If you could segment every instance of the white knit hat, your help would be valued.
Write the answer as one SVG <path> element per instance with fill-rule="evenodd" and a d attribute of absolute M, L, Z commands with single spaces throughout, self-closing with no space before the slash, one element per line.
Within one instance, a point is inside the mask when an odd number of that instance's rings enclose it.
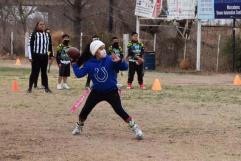
<path fill-rule="evenodd" d="M 101 46 L 105 45 L 102 41 L 98 40 L 94 40 L 90 45 L 90 50 L 93 56 L 95 55 L 97 51 Z"/>

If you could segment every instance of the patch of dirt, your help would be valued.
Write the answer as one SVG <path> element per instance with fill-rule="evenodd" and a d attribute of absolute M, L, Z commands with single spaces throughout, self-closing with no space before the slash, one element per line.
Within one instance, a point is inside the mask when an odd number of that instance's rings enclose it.
<path fill-rule="evenodd" d="M 79 136 L 72 136 L 71 132 L 78 117 L 78 113 L 73 114 L 69 112 L 70 107 L 75 100 L 81 95 L 85 82 L 85 78 L 76 80 L 73 76 L 69 79 L 69 83 L 72 89 L 59 91 L 55 90 L 57 79 L 57 71 L 54 67 L 49 76 L 50 86 L 54 94 L 45 94 L 42 89 L 35 89 L 32 94 L 26 94 L 26 90 L 28 85 L 28 73 L 24 73 L 19 81 L 20 85 L 20 92 L 11 92 L 11 80 L 16 78 L 17 71 L 4 72 L 0 77 L 0 152 L 0 160 L 7 161 L 19 160 L 24 161 L 140 161 L 199 161 L 203 160 L 207 161 L 236 161 L 241 160 L 241 109 L 241 96 L 240 98 L 241 88 L 232 86 L 233 74 L 215 74 L 207 75 L 185 74 L 179 74 L 148 72 L 145 73 L 145 81 L 148 89 L 144 91 L 140 90 L 137 86 L 136 79 L 134 84 L 135 89 L 128 91 L 123 88 L 122 93 L 122 103 L 125 108 L 134 118 L 143 130 L 146 139 L 139 141 L 135 140 L 133 134 L 126 124 L 118 117 L 107 103 L 103 102 L 97 105 L 88 118 L 84 128 L 83 134 Z M 150 90 L 151 85 L 155 78 L 160 78 L 163 88 L 162 92 L 154 92 Z M 127 77 L 126 71 L 123 77 L 119 76 L 119 81 L 123 84 L 125 84 Z M 27 63 L 26 68 L 29 67 Z"/>

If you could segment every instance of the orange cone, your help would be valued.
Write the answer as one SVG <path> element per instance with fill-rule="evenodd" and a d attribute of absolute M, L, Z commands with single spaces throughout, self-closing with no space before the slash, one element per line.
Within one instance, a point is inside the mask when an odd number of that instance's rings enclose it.
<path fill-rule="evenodd" d="M 162 87 L 161 89 L 161 84 L 159 79 L 155 79 L 152 86 L 152 90 L 155 91 L 161 91 Z"/>
<path fill-rule="evenodd" d="M 238 86 L 241 85 L 241 80 L 239 75 L 237 74 L 234 79 L 233 84 L 234 85 Z"/>
<path fill-rule="evenodd" d="M 17 58 L 16 61 L 15 65 L 21 65 L 21 62 L 19 58 Z"/>
<path fill-rule="evenodd" d="M 15 92 L 19 91 L 20 87 L 19 89 L 19 85 L 17 81 L 18 80 L 14 80 L 12 84 L 12 91 Z"/>

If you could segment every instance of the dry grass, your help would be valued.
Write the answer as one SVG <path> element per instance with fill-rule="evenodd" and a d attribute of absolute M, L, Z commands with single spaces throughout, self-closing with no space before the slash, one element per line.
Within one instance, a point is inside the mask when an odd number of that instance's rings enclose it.
<path fill-rule="evenodd" d="M 145 80 L 148 90 L 143 91 L 137 88 L 137 84 L 135 81 L 136 88 L 130 91 L 122 89 L 122 98 L 125 109 L 132 115 L 142 128 L 145 134 L 145 139 L 142 141 L 136 141 L 125 123 L 115 114 L 108 104 L 104 103 L 100 103 L 90 115 L 86 123 L 83 135 L 75 137 L 71 135 L 71 131 L 77 118 L 78 114 L 73 114 L 69 112 L 69 107 L 81 94 L 86 78 L 78 80 L 72 77 L 69 81 L 72 89 L 68 91 L 59 91 L 55 90 L 57 75 L 56 67 L 53 68 L 49 76 L 50 87 L 52 88 L 54 94 L 46 94 L 41 90 L 34 90 L 32 94 L 26 94 L 29 74 L 29 65 L 25 65 L 24 68 L 13 68 L 1 62 L 0 69 L 1 73 L 0 78 L 0 96 L 1 100 L 0 107 L 0 135 L 0 160 L 7 161 L 11 160 L 38 161 L 124 161 L 199 161 L 203 160 L 214 161 L 236 161 L 241 160 L 241 112 L 240 108 L 241 104 L 241 88 L 232 86 L 233 74 L 183 74 L 148 72 L 145 73 Z M 162 92 L 152 92 L 150 88 L 154 78 L 160 78 L 163 88 Z M 16 79 L 20 82 L 21 91 L 16 93 L 11 92 L 11 80 Z M 126 79 L 126 72 L 124 76 L 119 78 L 124 85 Z"/>

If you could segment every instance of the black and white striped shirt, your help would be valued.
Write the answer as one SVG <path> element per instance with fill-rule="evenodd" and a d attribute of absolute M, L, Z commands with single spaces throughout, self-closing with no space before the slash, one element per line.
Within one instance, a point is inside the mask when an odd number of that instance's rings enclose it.
<path fill-rule="evenodd" d="M 43 54 L 48 54 L 49 51 L 50 53 L 51 54 L 52 54 L 52 45 L 51 38 L 50 34 L 49 34 L 45 32 L 32 32 L 30 35 L 29 41 L 28 50 L 29 59 L 32 59 L 32 55 L 35 54 L 40 54 L 45 55 Z M 51 55 L 49 55 L 51 56 L 53 55 Z"/>

